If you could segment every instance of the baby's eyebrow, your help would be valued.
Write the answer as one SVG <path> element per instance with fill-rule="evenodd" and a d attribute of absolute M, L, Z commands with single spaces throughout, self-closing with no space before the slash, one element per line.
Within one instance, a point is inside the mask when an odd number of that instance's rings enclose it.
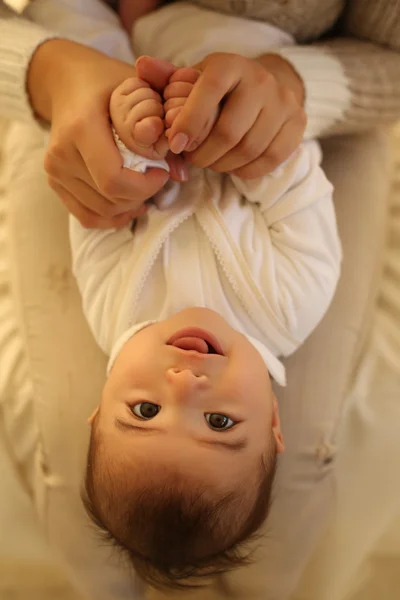
<path fill-rule="evenodd" d="M 238 452 L 246 448 L 248 444 L 248 438 L 240 438 L 242 439 L 228 441 L 218 440 L 200 439 L 196 438 L 197 441 L 203 445 L 216 446 L 216 445 L 222 447 L 231 451 Z"/>
<path fill-rule="evenodd" d="M 214 440 L 202 438 L 195 438 L 201 445 L 216 446 L 222 447 L 225 449 L 234 452 L 238 452 L 246 448 L 248 444 L 248 438 L 242 438 L 235 440 Z M 122 431 L 127 432 L 127 431 L 136 432 L 146 435 L 146 434 L 155 432 L 162 433 L 166 433 L 164 430 L 152 427 L 140 427 L 116 417 L 115 422 L 115 426 Z"/>
<path fill-rule="evenodd" d="M 142 427 L 136 426 L 122 419 L 116 418 L 114 423 L 116 427 L 122 431 L 134 431 L 146 434 L 147 433 L 159 432 L 163 433 L 163 430 L 158 428 L 148 427 Z"/>

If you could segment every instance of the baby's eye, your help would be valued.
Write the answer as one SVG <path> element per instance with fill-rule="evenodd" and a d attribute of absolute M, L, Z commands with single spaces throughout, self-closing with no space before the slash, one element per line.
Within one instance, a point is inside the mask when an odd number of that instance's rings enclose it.
<path fill-rule="evenodd" d="M 159 405 L 153 403 L 147 402 L 141 402 L 131 407 L 132 413 L 137 417 L 143 420 L 148 420 L 154 418 L 158 414 L 161 409 Z"/>
<path fill-rule="evenodd" d="M 236 423 L 231 419 L 225 415 L 216 413 L 206 413 L 205 416 L 207 422 L 213 430 L 227 430 L 233 427 Z"/>

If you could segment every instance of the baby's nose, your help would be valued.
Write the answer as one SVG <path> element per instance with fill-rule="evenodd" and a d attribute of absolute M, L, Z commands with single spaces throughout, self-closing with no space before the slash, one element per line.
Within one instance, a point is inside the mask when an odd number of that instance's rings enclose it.
<path fill-rule="evenodd" d="M 207 388 L 209 384 L 209 381 L 206 375 L 196 372 L 190 368 L 174 368 L 170 368 L 167 372 L 167 379 L 177 392 L 187 396 L 191 391 L 195 392 Z"/>

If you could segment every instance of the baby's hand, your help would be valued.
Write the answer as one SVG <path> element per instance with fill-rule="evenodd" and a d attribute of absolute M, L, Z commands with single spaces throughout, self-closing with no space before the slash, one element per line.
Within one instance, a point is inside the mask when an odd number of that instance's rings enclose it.
<path fill-rule="evenodd" d="M 110 102 L 110 113 L 112 122 L 118 136 L 128 149 L 146 158 L 158 160 L 166 156 L 168 149 L 168 144 L 164 134 L 164 108 L 162 99 L 158 93 L 151 88 L 149 83 L 137 77 L 133 77 L 124 81 L 112 94 Z"/>
<path fill-rule="evenodd" d="M 172 152 L 179 154 L 186 148 L 187 151 L 191 151 L 191 146 L 187 147 L 187 138 L 182 134 L 178 134 L 172 139 L 170 139 L 173 124 L 185 105 L 200 75 L 199 71 L 190 67 L 186 67 L 177 70 L 172 76 L 168 85 L 164 91 L 164 96 L 165 102 L 164 106 L 165 112 L 166 136 L 169 141 L 169 146 Z M 219 108 L 213 110 L 207 120 L 203 123 L 201 128 L 198 130 L 196 139 L 193 143 L 193 149 L 196 148 L 206 140 L 218 118 Z"/>

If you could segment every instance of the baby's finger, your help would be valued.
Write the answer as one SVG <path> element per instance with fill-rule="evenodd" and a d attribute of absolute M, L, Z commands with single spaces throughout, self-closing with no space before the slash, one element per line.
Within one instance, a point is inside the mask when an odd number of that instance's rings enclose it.
<path fill-rule="evenodd" d="M 164 125 L 163 120 L 159 117 L 147 117 L 138 122 L 134 127 L 134 131 L 133 131 L 135 143 L 141 145 L 145 147 L 149 147 L 154 145 L 158 140 L 162 134 L 164 130 Z"/>
<path fill-rule="evenodd" d="M 125 115 L 120 114 L 113 116 L 113 124 L 122 142 L 131 150 L 140 154 L 140 147 L 149 149 L 158 139 L 164 130 L 164 108 L 162 104 L 155 100 L 145 100 L 141 102 Z M 152 153 L 144 155 L 150 158 L 160 158 Z"/>
<path fill-rule="evenodd" d="M 151 100 L 145 100 L 136 105 L 126 118 L 125 121 L 127 124 L 131 124 L 132 126 L 142 120 L 151 117 L 159 117 L 161 120 L 164 116 L 164 106 L 159 102 L 155 100 L 149 99 Z"/>
<path fill-rule="evenodd" d="M 141 89 L 146 89 L 150 90 L 151 88 L 149 84 L 145 81 L 137 77 L 132 77 L 125 80 L 116 88 L 115 92 L 122 95 L 129 95 Z"/>
<path fill-rule="evenodd" d="M 154 101 L 161 105 L 162 105 L 163 101 L 160 95 L 155 91 L 148 87 L 146 88 L 141 88 L 130 94 L 123 95 L 114 93 L 111 98 L 110 103 L 110 110 L 113 111 L 117 110 L 121 111 L 125 114 L 142 102 L 145 101 Z"/>

